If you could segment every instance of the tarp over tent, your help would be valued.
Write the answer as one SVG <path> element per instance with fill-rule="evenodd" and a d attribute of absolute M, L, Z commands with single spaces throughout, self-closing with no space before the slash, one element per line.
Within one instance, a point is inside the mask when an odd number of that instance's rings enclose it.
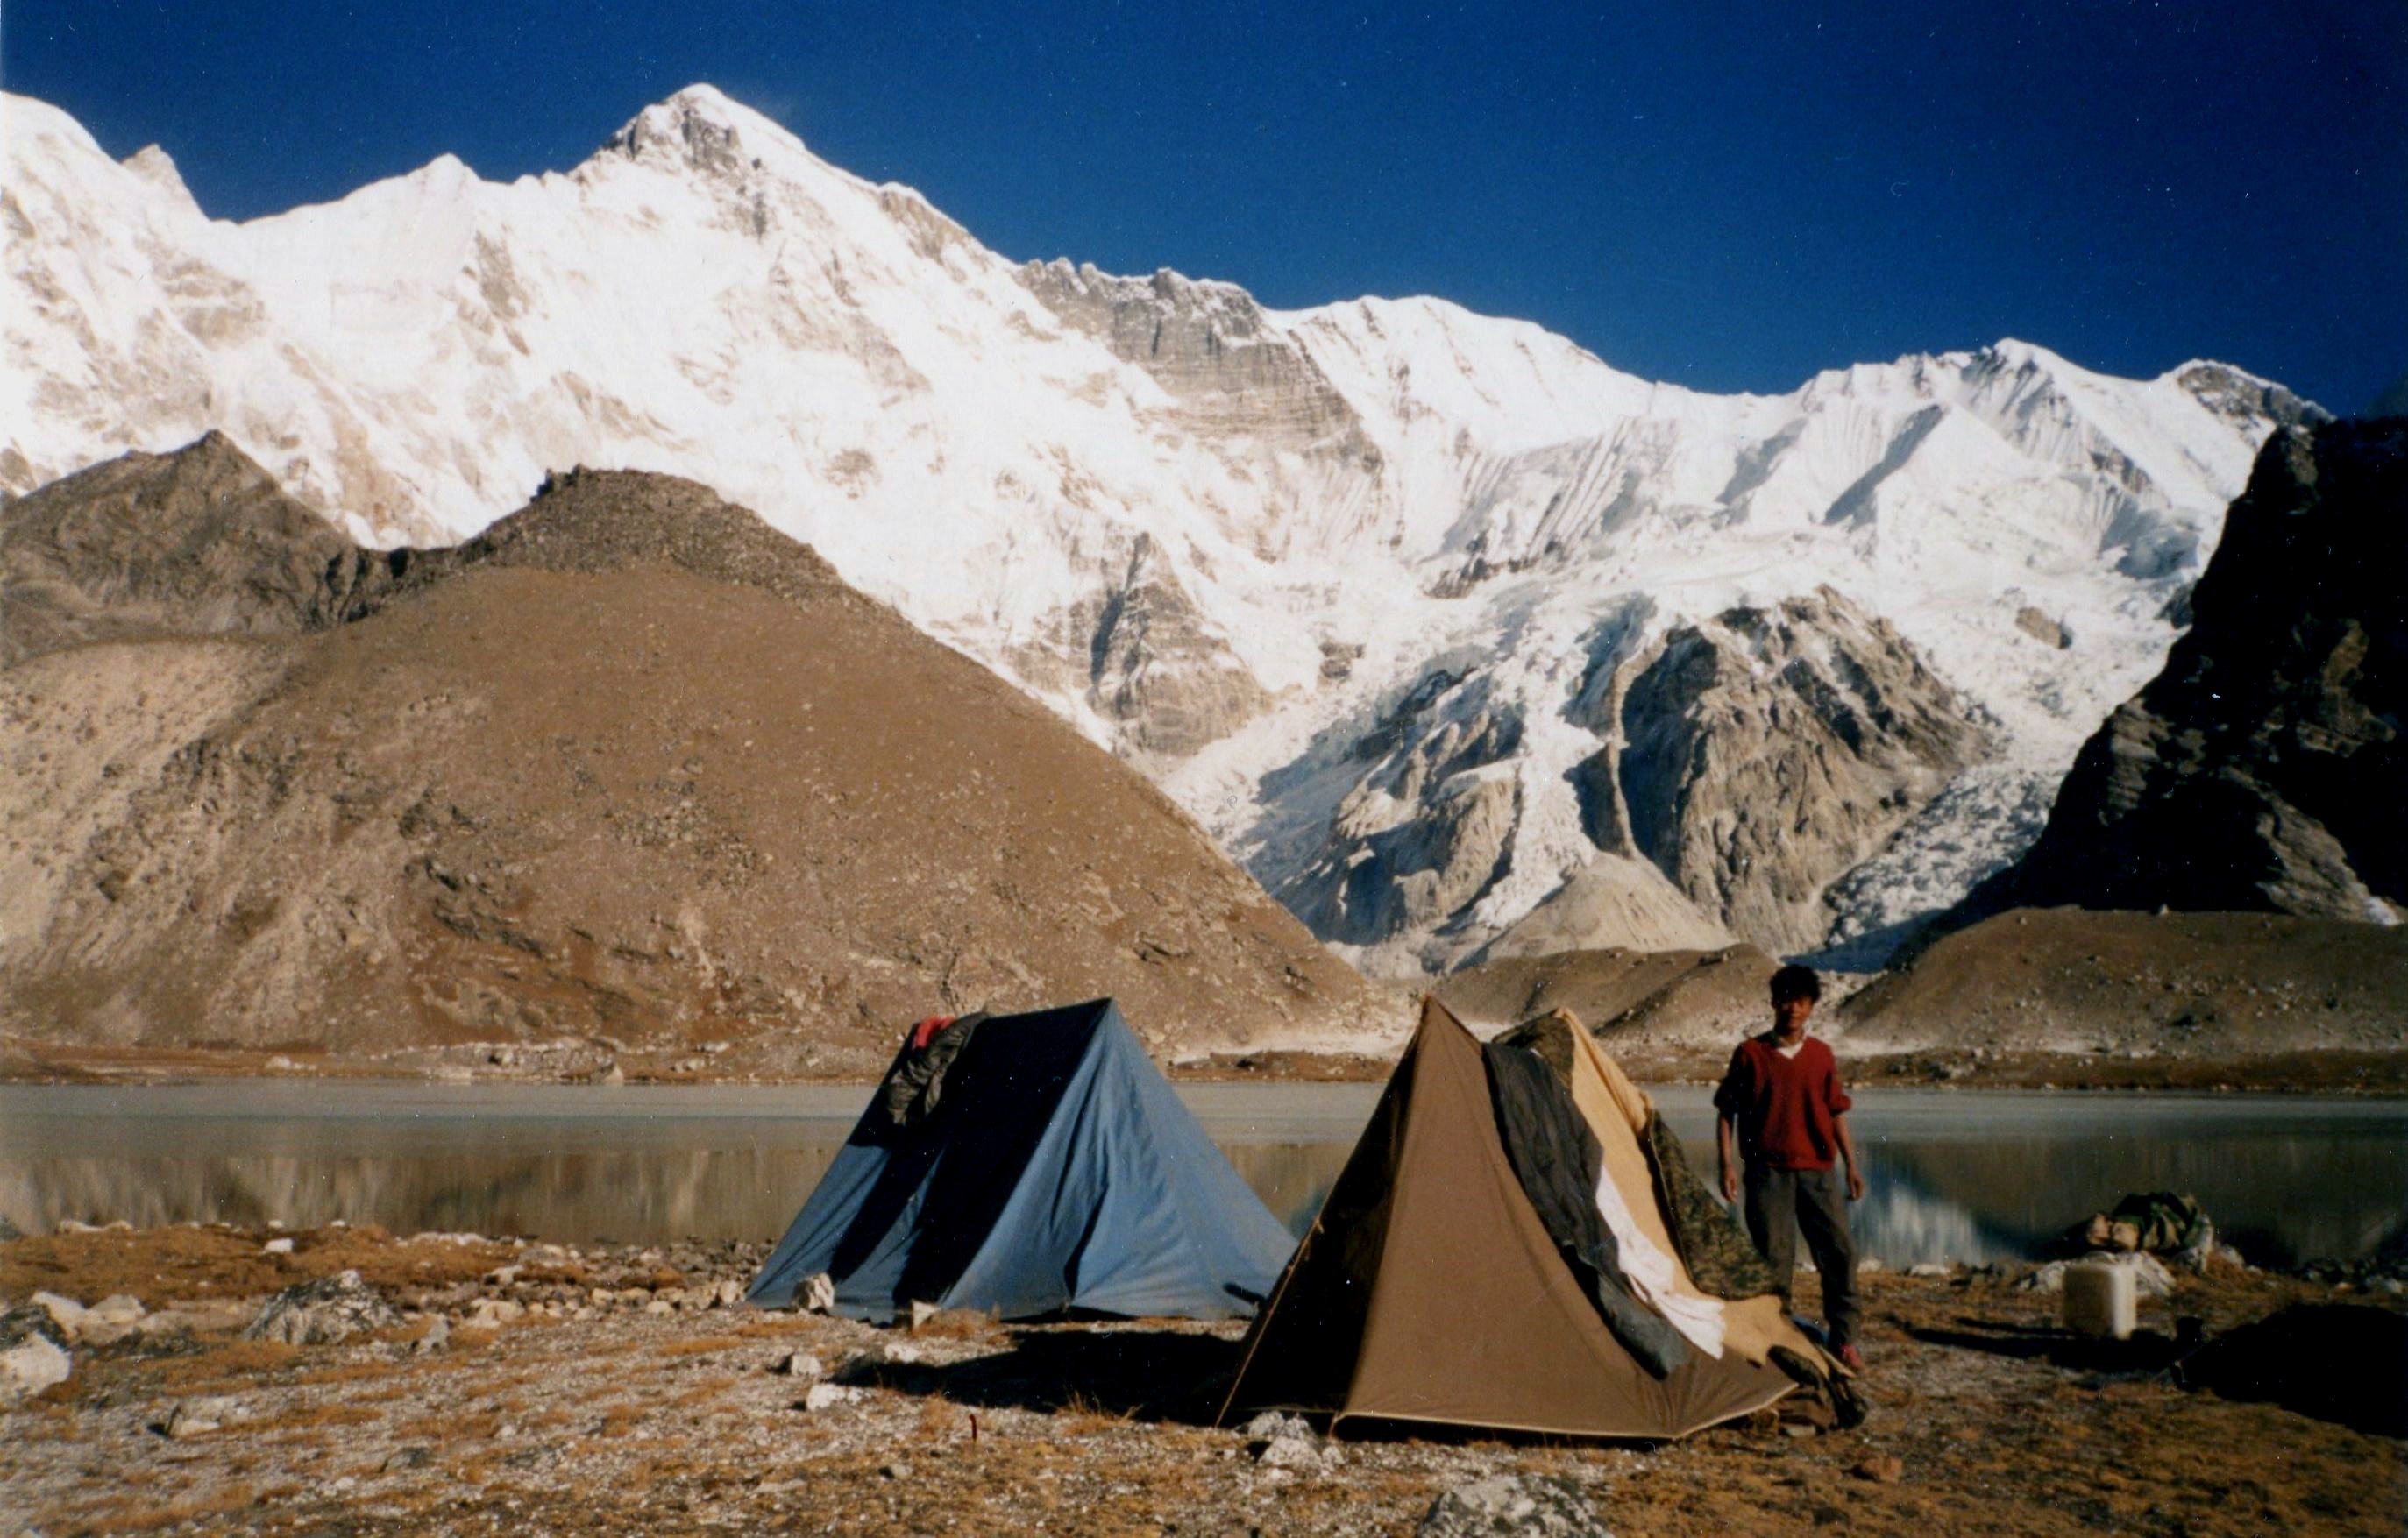
<path fill-rule="evenodd" d="M 1023 1318 L 1074 1308 L 1125 1316 L 1244 1317 L 1267 1295 L 1295 1241 L 1227 1162 L 1154 1066 L 1111 1000 L 982 1021 L 945 1070 L 941 1096 L 924 1119 L 898 1128 L 876 1098 L 749 1289 L 748 1303 L 787 1306 L 808 1278 L 825 1272 L 835 1283 L 835 1313 L 886 1323 L 918 1302 Z"/>
<path fill-rule="evenodd" d="M 1347 1163 L 1249 1335 L 1223 1417 L 1266 1407 L 1352 1417 L 1650 1440 L 1681 1436 L 1775 1403 L 1799 1384 L 1838 1371 L 1769 1298 L 1725 1303 L 1697 1289 L 1673 1249 L 1631 1116 L 1644 1117 L 1645 1100 L 1581 1030 L 1556 1066 L 1601 1150 L 1598 1198 L 1621 1206 L 1624 1273 L 1635 1276 L 1649 1245 L 1670 1262 L 1664 1316 L 1714 1314 L 1713 1349 L 1684 1348 L 1670 1371 L 1656 1374 L 1623 1346 L 1527 1196 L 1509 1156 L 1482 1046 L 1433 998 Z"/>

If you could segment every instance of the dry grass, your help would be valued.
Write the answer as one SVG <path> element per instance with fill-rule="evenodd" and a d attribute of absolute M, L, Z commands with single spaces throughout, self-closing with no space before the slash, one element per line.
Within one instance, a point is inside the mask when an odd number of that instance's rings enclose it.
<path fill-rule="evenodd" d="M 476 1442 L 491 1439 L 498 1431 L 502 1418 L 499 1413 L 447 1411 L 400 1424 L 395 1429 L 396 1434 L 406 1440 L 423 1439 L 442 1441 Z"/>
<path fill-rule="evenodd" d="M 672 1359 L 717 1353 L 739 1347 L 747 1343 L 747 1337 L 738 1334 L 723 1334 L 666 1343 L 652 1347 L 652 1352 L 655 1356 Z"/>
<path fill-rule="evenodd" d="M 227 1429 L 231 1431 L 264 1434 L 312 1429 L 366 1425 L 383 1420 L 386 1413 L 371 1405 L 350 1402 L 295 1406 L 270 1417 L 236 1423 Z"/>
<path fill-rule="evenodd" d="M 243 1511 L 254 1505 L 257 1498 L 249 1484 L 237 1483 L 213 1490 L 179 1496 L 162 1502 L 127 1497 L 105 1502 L 79 1513 L 75 1530 L 112 1533 L 139 1532 L 196 1523 Z"/>
<path fill-rule="evenodd" d="M 406 1364 L 384 1361 L 365 1361 L 318 1368 L 298 1374 L 293 1380 L 298 1386 L 310 1387 L 375 1381 L 407 1374 Z"/>
<path fill-rule="evenodd" d="M 677 1395 L 668 1402 L 672 1407 L 689 1408 L 720 1397 L 739 1380 L 732 1376 L 718 1376 L 704 1381 Z"/>
<path fill-rule="evenodd" d="M 194 1355 L 165 1359 L 154 1366 L 151 1375 L 158 1388 L 169 1393 L 199 1393 L 256 1387 L 264 1376 L 292 1362 L 300 1353 L 300 1348 L 281 1342 L 230 1340 Z"/>
<path fill-rule="evenodd" d="M 80 1420 L 72 1405 L 37 1400 L 28 1402 L 0 1420 L 0 1428 L 5 1428 L 5 1434 L 0 1434 L 1 1442 L 67 1441 L 76 1439 L 81 1432 Z"/>
<path fill-rule="evenodd" d="M 971 1435 L 975 1418 L 972 1415 L 940 1395 L 933 1395 L 924 1402 L 920 1410 L 914 1433 L 917 1440 L 931 1442 L 950 1441 Z"/>
<path fill-rule="evenodd" d="M 979 1341 L 990 1339 L 1000 1332 L 1001 1326 L 995 1317 L 987 1313 L 968 1310 L 941 1310 L 913 1323 L 910 1328 L 910 1334 L 923 1338 Z"/>
<path fill-rule="evenodd" d="M 1066 1399 L 1055 1417 L 1056 1426 L 1064 1432 L 1073 1435 L 1087 1435 L 1117 1430 L 1132 1424 L 1135 1414 L 1134 1409 L 1110 1409 L 1091 1400 L 1082 1391 L 1073 1390 Z"/>

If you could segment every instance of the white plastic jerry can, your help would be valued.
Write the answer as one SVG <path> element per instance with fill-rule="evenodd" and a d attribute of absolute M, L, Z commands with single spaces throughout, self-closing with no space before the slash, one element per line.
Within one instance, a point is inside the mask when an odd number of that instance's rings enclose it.
<path fill-rule="evenodd" d="M 2137 1291 L 2134 1274 L 2130 1267 L 2102 1262 L 2081 1262 L 2069 1265 L 2064 1272 L 2063 1323 L 2077 1334 L 2123 1340 L 2129 1337 L 2137 1326 Z"/>

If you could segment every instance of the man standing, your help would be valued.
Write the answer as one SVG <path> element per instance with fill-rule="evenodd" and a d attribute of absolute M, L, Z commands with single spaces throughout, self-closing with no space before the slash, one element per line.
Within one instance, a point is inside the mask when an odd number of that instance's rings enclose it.
<path fill-rule="evenodd" d="M 1845 1203 L 1863 1198 L 1865 1186 L 1844 1116 L 1852 1103 L 1840 1085 L 1834 1056 L 1827 1044 L 1807 1034 L 1805 1027 L 1822 990 L 1814 971 L 1792 964 L 1778 971 L 1770 980 L 1771 1029 L 1739 1044 L 1714 1097 L 1721 1186 L 1725 1201 L 1740 1201 L 1744 1165 L 1744 1218 L 1750 1235 L 1771 1267 L 1785 1304 L 1795 1264 L 1796 1242 L 1801 1229 L 1821 1279 L 1826 1317 L 1833 1354 L 1853 1369 L 1863 1365 L 1854 1337 L 1856 1317 L 1854 1254 Z M 1843 1189 L 1834 1156 L 1845 1165 Z"/>

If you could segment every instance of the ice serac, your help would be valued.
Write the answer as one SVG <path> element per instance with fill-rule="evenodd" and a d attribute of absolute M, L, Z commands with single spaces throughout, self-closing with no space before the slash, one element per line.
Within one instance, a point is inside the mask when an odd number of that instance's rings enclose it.
<path fill-rule="evenodd" d="M 1974 893 L 1965 918 L 2018 906 L 2263 911 L 2395 924 L 2408 912 L 2408 629 L 2400 575 L 2408 569 L 2408 423 L 2395 420 L 2286 429 L 2265 446 L 2246 491 L 2229 509 L 2222 543 L 2189 599 L 2196 620 L 2153 681 L 2115 710 L 2081 750 L 2042 836 L 2022 861 Z"/>
<path fill-rule="evenodd" d="M 2206 361 L 2146 380 L 2107 378 L 2024 341 L 1827 371 L 1784 395 L 1714 396 L 1627 376 L 1559 335 L 1424 296 L 1275 311 L 1232 283 L 1004 260 L 909 188 L 871 183 L 819 160 L 792 132 L 704 85 L 648 107 L 573 170 L 495 185 L 450 157 L 332 203 L 238 224 L 208 220 L 159 153 L 113 162 L 64 113 L 21 97 L 1 99 L 7 301 L 0 304 L 0 488 L 18 493 L 128 449 L 160 452 L 216 429 L 362 546 L 451 545 L 516 507 L 549 472 L 581 463 L 692 476 L 820 551 L 838 572 L 1141 766 L 1283 899 L 1372 965 L 1410 971 L 1455 963 L 1519 931 L 1612 944 L 1756 942 L 1870 944 L 1955 900 L 2028 845 L 2080 742 L 2163 662 L 2187 593 L 2266 434 L 2321 414 L 2274 384 Z M 1598 709 L 1680 631 L 1740 656 L 1726 613 L 1777 614 L 1827 590 L 1891 628 L 1898 648 L 1993 727 L 1986 754 L 1886 744 L 1888 757 L 1777 787 L 1816 829 L 1810 856 L 1774 862 L 1752 840 L 1616 829 L 1625 721 Z M 1699 751 L 1736 763 L 1748 730 L 1733 720 L 1698 728 Z"/>

